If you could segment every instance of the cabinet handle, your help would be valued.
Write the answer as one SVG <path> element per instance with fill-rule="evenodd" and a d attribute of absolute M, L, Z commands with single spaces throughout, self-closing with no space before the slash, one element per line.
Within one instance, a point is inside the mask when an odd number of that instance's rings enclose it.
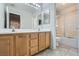
<path fill-rule="evenodd" d="M 18 36 L 19 38 L 23 38 L 25 36 Z"/>

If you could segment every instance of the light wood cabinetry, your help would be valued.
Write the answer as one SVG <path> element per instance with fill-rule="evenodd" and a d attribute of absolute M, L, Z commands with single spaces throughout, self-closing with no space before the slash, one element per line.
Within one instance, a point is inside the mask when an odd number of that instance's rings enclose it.
<path fill-rule="evenodd" d="M 49 47 L 50 47 L 50 32 L 35 32 L 31 33 L 25 33 L 11 34 L 4 34 L 6 35 L 2 34 L 2 36 L 0 33 L 0 56 L 11 56 L 9 55 L 13 56 L 15 55 L 16 56 L 22 56 L 27 55 L 25 56 L 29 55 L 33 55 Z"/>
<path fill-rule="evenodd" d="M 30 55 L 34 55 L 34 54 L 38 53 L 38 33 L 31 33 L 31 35 L 30 39 L 31 37 L 30 42 Z"/>
<path fill-rule="evenodd" d="M 46 32 L 46 48 L 50 47 L 50 42 L 51 44 L 50 40 L 50 36 L 51 38 L 50 33 L 51 32 Z"/>
<path fill-rule="evenodd" d="M 30 55 L 34 55 L 34 54 L 38 53 L 38 46 L 34 46 L 36 47 L 32 47 L 30 50 Z"/>
<path fill-rule="evenodd" d="M 39 35 L 39 51 L 41 51 L 45 49 L 46 42 L 45 37 L 45 32 L 40 32 Z"/>
<path fill-rule="evenodd" d="M 18 56 L 22 55 L 21 56 L 25 55 L 29 55 L 29 35 L 27 34 L 18 34 L 20 35 L 16 35 L 16 55 Z"/>
<path fill-rule="evenodd" d="M 0 56 L 5 56 L 14 55 L 13 50 L 13 43 L 14 45 L 13 40 L 13 36 L 8 35 L 10 36 L 5 35 L 1 35 L 0 38 Z"/>

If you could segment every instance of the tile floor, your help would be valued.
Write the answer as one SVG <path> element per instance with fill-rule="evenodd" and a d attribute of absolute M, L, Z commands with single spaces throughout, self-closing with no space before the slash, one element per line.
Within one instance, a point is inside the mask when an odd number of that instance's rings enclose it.
<path fill-rule="evenodd" d="M 79 51 L 71 48 L 67 49 L 68 48 L 60 48 L 62 47 L 55 49 L 48 49 L 41 52 L 35 55 L 38 56 L 78 56 L 78 53 L 77 52 Z"/>

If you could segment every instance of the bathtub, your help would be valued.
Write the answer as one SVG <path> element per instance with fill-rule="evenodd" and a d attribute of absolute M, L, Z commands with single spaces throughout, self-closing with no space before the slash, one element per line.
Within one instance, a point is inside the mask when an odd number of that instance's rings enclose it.
<path fill-rule="evenodd" d="M 60 41 L 61 44 L 64 45 L 74 48 L 78 48 L 79 50 L 79 39 L 70 38 L 64 37 L 62 37 Z"/>

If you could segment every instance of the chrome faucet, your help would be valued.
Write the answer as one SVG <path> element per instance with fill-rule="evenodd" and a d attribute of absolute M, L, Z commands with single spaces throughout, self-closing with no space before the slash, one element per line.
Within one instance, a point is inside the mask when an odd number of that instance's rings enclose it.
<path fill-rule="evenodd" d="M 12 29 L 12 32 L 15 32 L 15 29 Z"/>
<path fill-rule="evenodd" d="M 12 32 L 15 32 L 15 27 L 12 27 Z"/>

